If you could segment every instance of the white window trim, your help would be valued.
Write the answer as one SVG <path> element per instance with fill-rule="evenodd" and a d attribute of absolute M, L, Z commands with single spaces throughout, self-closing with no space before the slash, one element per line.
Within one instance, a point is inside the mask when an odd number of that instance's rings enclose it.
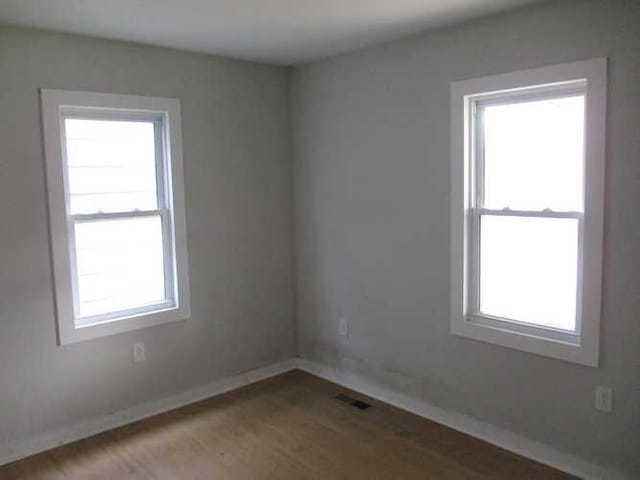
<path fill-rule="evenodd" d="M 451 307 L 450 330 L 456 335 L 567 361 L 595 367 L 599 366 L 599 347 L 601 303 L 605 153 L 607 58 L 598 58 L 589 60 L 455 82 L 451 86 Z M 479 99 L 486 100 L 525 92 L 533 86 L 538 92 L 546 85 L 553 92 L 563 85 L 580 81 L 586 82 L 585 180 L 584 217 L 582 233 L 582 249 L 579 263 L 580 275 L 577 331 L 572 335 L 555 332 L 551 329 L 525 326 L 484 316 L 480 318 L 470 312 L 470 297 L 473 293 L 470 278 L 476 272 L 471 263 L 473 254 L 470 242 L 473 226 L 471 170 L 474 166 L 472 119 L 475 102 Z"/>
<path fill-rule="evenodd" d="M 58 341 L 60 345 L 68 344 L 190 318 L 190 305 L 182 150 L 180 103 L 178 99 L 45 89 L 40 89 L 40 95 L 49 209 L 49 217 Z M 173 218 L 165 224 L 169 230 L 168 235 L 171 241 L 165 256 L 173 261 L 175 302 L 155 305 L 150 309 L 134 309 L 117 316 L 107 314 L 99 318 L 93 318 L 91 324 L 84 326 L 77 325 L 74 316 L 74 276 L 72 272 L 70 216 L 68 210 L 62 117 L 70 113 L 74 116 L 81 114 L 94 115 L 99 111 L 101 116 L 110 109 L 119 118 L 151 118 L 162 119 L 155 125 L 164 126 L 162 146 L 163 170 L 168 179 L 162 182 L 164 203 L 159 205 L 158 211 L 164 209 Z M 99 214 L 100 218 L 119 215 Z M 75 217 L 90 217 L 93 215 L 75 215 Z M 149 214 L 141 211 L 140 215 Z"/>

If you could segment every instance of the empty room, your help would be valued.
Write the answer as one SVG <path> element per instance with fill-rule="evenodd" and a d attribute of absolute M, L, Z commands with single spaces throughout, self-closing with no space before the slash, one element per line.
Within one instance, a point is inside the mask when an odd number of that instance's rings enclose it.
<path fill-rule="evenodd" d="M 640 0 L 0 0 L 0 480 L 134 479 L 139 480 L 435 480 L 640 480 Z"/>

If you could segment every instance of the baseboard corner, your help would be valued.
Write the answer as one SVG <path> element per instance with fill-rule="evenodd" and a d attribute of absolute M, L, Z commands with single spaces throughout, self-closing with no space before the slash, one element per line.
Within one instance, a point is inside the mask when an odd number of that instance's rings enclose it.
<path fill-rule="evenodd" d="M 449 427 L 519 455 L 587 480 L 632 480 L 634 476 L 623 472 L 598 465 L 581 458 L 496 426 L 466 415 L 446 410 L 420 399 L 409 396 L 379 385 L 363 376 L 299 357 L 295 362 L 297 368 L 342 386 Z"/>

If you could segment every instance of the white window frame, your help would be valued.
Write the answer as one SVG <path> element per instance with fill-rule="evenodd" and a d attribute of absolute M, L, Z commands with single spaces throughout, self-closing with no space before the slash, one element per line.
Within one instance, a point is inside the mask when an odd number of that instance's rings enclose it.
<path fill-rule="evenodd" d="M 589 60 L 455 82 L 451 84 L 451 309 L 450 330 L 456 335 L 567 361 L 595 367 L 599 365 L 599 347 L 601 303 L 605 153 L 607 58 L 597 58 Z M 515 102 L 536 97 L 568 95 L 577 91 L 585 94 L 584 212 L 490 210 L 477 207 L 479 196 L 476 186 L 481 185 L 482 165 L 477 161 L 479 144 L 476 140 L 483 127 L 476 121 L 478 110 L 484 105 L 504 101 Z M 526 324 L 481 314 L 478 307 L 479 267 L 479 215 L 488 213 L 493 215 L 534 216 L 540 218 L 577 218 L 579 223 L 578 245 L 578 291 L 576 329 L 572 332 Z"/>
<path fill-rule="evenodd" d="M 49 209 L 49 218 L 54 279 L 58 343 L 62 345 L 125 332 L 190 318 L 190 307 L 182 151 L 180 104 L 179 99 L 47 89 L 40 89 L 42 122 Z M 155 131 L 158 190 L 158 204 L 155 210 L 129 212 L 78 214 L 71 214 L 67 178 L 64 123 L 65 118 L 105 119 L 153 122 Z M 84 318 L 77 318 L 77 291 L 75 267 L 75 248 L 74 229 L 76 222 L 106 219 L 141 217 L 159 214 L 162 220 L 167 302 Z"/>

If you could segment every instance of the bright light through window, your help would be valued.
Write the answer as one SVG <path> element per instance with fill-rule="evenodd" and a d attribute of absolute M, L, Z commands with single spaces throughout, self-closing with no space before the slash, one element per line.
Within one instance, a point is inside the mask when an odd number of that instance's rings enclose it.
<path fill-rule="evenodd" d="M 132 313 L 162 304 L 172 305 L 171 280 L 165 273 L 165 254 L 163 228 L 162 189 L 158 189 L 159 142 L 154 121 L 135 121 L 77 118 L 65 118 L 65 141 L 70 215 L 74 222 L 75 292 L 76 324 L 83 325 L 123 312 Z"/>
<path fill-rule="evenodd" d="M 110 121 L 67 118 L 65 122 L 66 150 L 71 214 L 84 213 L 111 212 L 155 209 L 157 204 L 156 161 L 154 126 L 153 122 Z"/>
<path fill-rule="evenodd" d="M 484 108 L 484 207 L 500 209 L 505 207 L 522 210 L 541 210 L 547 208 L 560 211 L 581 211 L 583 207 L 584 133 L 584 95 L 508 104 L 490 105 Z"/>
<path fill-rule="evenodd" d="M 110 220 L 76 223 L 75 229 L 79 317 L 87 317 L 160 303 L 165 300 L 165 289 L 161 221 L 159 216 Z"/>
<path fill-rule="evenodd" d="M 575 331 L 578 284 L 578 242 L 579 222 L 583 209 L 584 164 L 584 95 L 576 95 L 544 99 L 504 101 L 478 106 L 481 120 L 478 126 L 480 144 L 478 179 L 481 183 L 477 224 L 479 235 L 478 265 L 480 274 L 477 298 L 479 312 L 484 315 L 545 327 L 569 331 Z"/>
<path fill-rule="evenodd" d="M 542 326 L 574 331 L 576 314 L 577 260 L 577 219 L 567 219 L 488 216 L 482 216 L 481 225 L 480 270 L 480 313 Z"/>

